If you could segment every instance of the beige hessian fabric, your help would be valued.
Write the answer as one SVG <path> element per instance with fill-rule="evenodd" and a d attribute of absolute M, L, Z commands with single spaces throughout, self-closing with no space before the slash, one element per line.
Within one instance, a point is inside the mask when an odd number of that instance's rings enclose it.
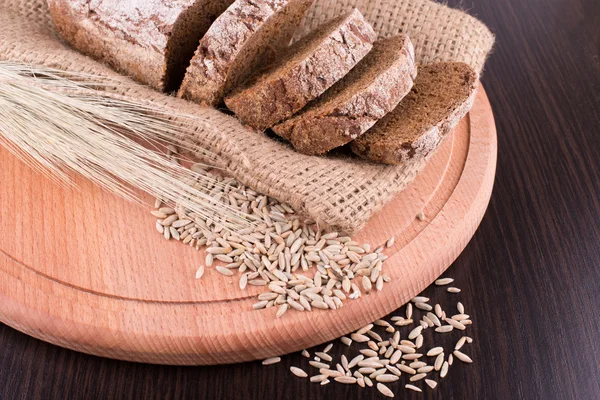
<path fill-rule="evenodd" d="M 167 110 L 172 108 L 194 114 L 199 119 L 194 125 L 195 134 L 187 140 L 197 146 L 208 149 L 219 156 L 219 166 L 227 169 L 236 179 L 257 190 L 289 203 L 325 226 L 351 233 L 363 227 L 371 216 L 412 180 L 424 165 L 389 166 L 375 165 L 352 158 L 338 157 L 312 157 L 298 154 L 285 144 L 242 126 L 233 118 L 213 109 L 205 108 L 156 92 L 117 74 L 105 66 L 71 49 L 59 39 L 54 30 L 44 0 L 0 0 L 0 59 L 43 65 L 71 71 L 81 71 L 119 79 L 121 84 L 108 90 L 116 94 L 152 102 L 159 108 Z M 302 28 L 302 33 L 354 6 L 358 7 L 383 37 L 402 32 L 408 33 L 415 45 L 418 62 L 425 63 L 442 60 L 459 60 L 469 63 L 480 72 L 495 39 L 482 23 L 462 12 L 425 0 L 317 0 Z"/>

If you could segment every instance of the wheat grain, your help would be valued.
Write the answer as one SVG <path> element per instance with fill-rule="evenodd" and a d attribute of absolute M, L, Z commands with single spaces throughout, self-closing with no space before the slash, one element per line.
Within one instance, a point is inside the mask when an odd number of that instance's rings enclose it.
<path fill-rule="evenodd" d="M 393 236 L 389 238 L 386 243 L 386 247 L 389 248 L 393 246 L 395 241 L 395 237 Z"/>
<path fill-rule="evenodd" d="M 281 359 L 280 357 L 271 357 L 273 358 L 269 358 L 262 361 L 262 365 L 270 365 L 278 363 L 282 360 Z"/>
<path fill-rule="evenodd" d="M 332 357 L 328 354 L 324 352 L 316 352 L 315 355 L 328 362 L 330 362 L 332 361 Z"/>
<path fill-rule="evenodd" d="M 416 369 L 423 367 L 427 365 L 427 363 L 420 361 L 414 361 L 409 364 L 410 367 Z"/>
<path fill-rule="evenodd" d="M 419 353 L 416 353 L 412 354 L 404 354 L 402 357 L 402 359 L 407 360 L 414 360 L 419 358 L 423 356 L 423 354 Z"/>
<path fill-rule="evenodd" d="M 439 278 L 441 279 L 437 279 L 434 283 L 438 286 L 444 286 L 454 282 L 454 279 L 450 278 Z"/>
<path fill-rule="evenodd" d="M 215 269 L 220 273 L 226 276 L 232 276 L 233 274 L 233 272 L 231 270 L 221 266 L 217 266 Z"/>
<path fill-rule="evenodd" d="M 306 372 L 299 368 L 292 366 L 291 368 L 290 366 L 290 371 L 296 376 L 301 378 L 305 378 L 309 376 L 308 375 Z"/>
<path fill-rule="evenodd" d="M 287 305 L 289 304 L 282 304 L 279 308 L 276 314 L 276 318 L 279 318 L 283 316 L 287 311 L 289 306 Z"/>
<path fill-rule="evenodd" d="M 377 382 L 388 383 L 394 382 L 400 379 L 399 378 L 397 375 L 391 374 L 380 374 L 375 377 L 375 378 Z"/>
<path fill-rule="evenodd" d="M 309 364 L 315 368 L 320 369 L 329 369 L 330 366 L 327 364 L 317 361 L 309 361 Z"/>
<path fill-rule="evenodd" d="M 442 353 L 443 353 L 444 350 L 443 347 L 434 347 L 427 352 L 427 356 L 432 356 L 430 357 L 436 356 Z"/>
<path fill-rule="evenodd" d="M 377 383 L 376 387 L 380 393 L 387 397 L 392 398 L 394 397 L 394 393 L 386 386 L 382 383 Z"/>
<path fill-rule="evenodd" d="M 423 391 L 419 388 L 415 386 L 410 384 L 406 384 L 405 387 L 406 388 L 417 392 L 421 392 Z"/>
<path fill-rule="evenodd" d="M 447 375 L 449 367 L 449 365 L 447 361 L 444 361 L 444 362 L 442 365 L 440 373 L 440 377 L 443 378 Z"/>
<path fill-rule="evenodd" d="M 339 383 L 348 384 L 355 384 L 357 380 L 355 377 L 343 376 L 337 376 L 339 377 L 335 377 L 334 380 Z"/>
<path fill-rule="evenodd" d="M 239 281 L 239 285 L 240 289 L 244 290 L 246 288 L 248 281 L 248 276 L 247 274 L 243 274 Z"/>
<path fill-rule="evenodd" d="M 340 376 L 345 376 L 345 374 L 337 370 L 333 370 L 326 368 L 322 368 L 318 370 L 320 373 L 325 375 L 329 378 L 334 378 Z"/>
<path fill-rule="evenodd" d="M 423 327 L 421 326 L 415 328 L 409 333 L 408 338 L 412 340 L 413 339 L 414 339 L 419 335 L 420 335 L 423 330 Z"/>
<path fill-rule="evenodd" d="M 404 364 L 397 364 L 396 367 L 401 371 L 412 375 L 416 374 L 416 370 Z"/>
<path fill-rule="evenodd" d="M 465 363 L 471 363 L 473 362 L 471 358 L 467 355 L 458 350 L 453 351 L 453 355 L 461 361 Z"/>
<path fill-rule="evenodd" d="M 471 317 L 467 314 L 462 313 L 460 314 L 456 314 L 451 317 L 452 319 L 460 322 L 464 320 L 467 320 Z"/>
<path fill-rule="evenodd" d="M 356 334 L 363 335 L 370 331 L 371 331 L 372 327 L 373 329 L 374 324 L 369 324 L 365 326 L 356 331 Z"/>
<path fill-rule="evenodd" d="M 451 318 L 446 318 L 445 321 L 446 322 L 454 328 L 460 330 L 465 330 L 466 328 L 466 326 L 462 324 L 462 323 Z"/>
<path fill-rule="evenodd" d="M 348 369 L 354 368 L 360 361 L 364 360 L 365 356 L 361 354 L 356 356 L 348 363 Z"/>
<path fill-rule="evenodd" d="M 435 362 L 434 363 L 434 368 L 437 372 L 438 371 L 442 368 L 444 361 L 444 353 L 440 353 L 436 358 Z"/>
<path fill-rule="evenodd" d="M 425 383 L 432 389 L 435 389 L 437 385 L 437 382 L 433 380 L 429 379 L 425 379 Z"/>
<path fill-rule="evenodd" d="M 369 337 L 365 335 L 361 334 L 354 333 L 352 334 L 351 335 L 351 339 L 356 342 L 359 343 L 369 342 Z"/>
<path fill-rule="evenodd" d="M 451 325 L 445 325 L 436 328 L 435 331 L 439 333 L 446 333 L 450 332 L 455 328 Z"/>
<path fill-rule="evenodd" d="M 420 380 L 426 377 L 428 375 L 425 373 L 417 373 L 417 374 L 409 378 L 410 383 L 411 382 L 415 382 Z"/>

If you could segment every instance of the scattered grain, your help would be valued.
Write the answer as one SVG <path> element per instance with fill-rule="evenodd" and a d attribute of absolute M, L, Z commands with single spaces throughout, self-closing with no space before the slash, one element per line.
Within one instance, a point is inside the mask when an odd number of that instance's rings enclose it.
<path fill-rule="evenodd" d="M 457 342 L 454 348 L 456 350 L 460 350 L 466 342 L 466 338 L 467 337 L 463 336 Z"/>
<path fill-rule="evenodd" d="M 432 389 L 435 389 L 437 385 L 437 382 L 433 380 L 429 379 L 425 379 L 425 383 Z"/>
<path fill-rule="evenodd" d="M 440 373 L 440 377 L 443 378 L 447 375 L 448 371 L 449 365 L 447 361 L 444 361 L 443 365 L 442 365 Z"/>
<path fill-rule="evenodd" d="M 281 359 L 280 357 L 271 357 L 273 358 L 268 358 L 262 361 L 262 365 L 270 365 L 278 363 L 282 360 Z"/>
<path fill-rule="evenodd" d="M 376 387 L 380 393 L 387 397 L 392 398 L 394 397 L 394 393 L 386 386 L 382 383 L 377 383 Z"/>
<path fill-rule="evenodd" d="M 301 378 L 305 378 L 308 377 L 308 374 L 303 370 L 299 368 L 292 366 L 291 368 L 290 366 L 290 371 L 296 376 Z"/>
<path fill-rule="evenodd" d="M 417 392 L 421 392 L 423 391 L 419 388 L 415 386 L 410 384 L 406 384 L 405 387 L 406 388 Z"/>
<path fill-rule="evenodd" d="M 334 380 L 339 383 L 348 384 L 355 384 L 357 380 L 355 377 L 345 376 L 337 376 L 339 377 L 335 377 Z"/>
<path fill-rule="evenodd" d="M 465 363 L 471 363 L 473 362 L 471 358 L 467 355 L 458 350 L 455 350 L 453 353 L 456 358 Z"/>
<path fill-rule="evenodd" d="M 427 356 L 432 356 L 430 357 L 436 356 L 442 353 L 443 353 L 444 350 L 443 347 L 434 347 L 427 352 Z"/>
<path fill-rule="evenodd" d="M 444 286 L 454 282 L 454 279 L 450 278 L 440 278 L 435 281 L 435 285 L 440 286 Z"/>

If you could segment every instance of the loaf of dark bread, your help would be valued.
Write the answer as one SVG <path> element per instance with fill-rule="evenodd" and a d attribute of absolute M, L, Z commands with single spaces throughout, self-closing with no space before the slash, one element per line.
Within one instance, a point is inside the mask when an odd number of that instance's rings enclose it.
<path fill-rule="evenodd" d="M 107 63 L 113 68 L 161 91 L 169 91 L 177 89 L 183 78 L 186 68 L 196 49 L 201 38 L 216 18 L 231 4 L 233 0 L 175 0 L 169 1 L 149 0 L 48 0 L 49 9 L 56 27 L 61 36 L 75 48 L 85 54 Z"/>

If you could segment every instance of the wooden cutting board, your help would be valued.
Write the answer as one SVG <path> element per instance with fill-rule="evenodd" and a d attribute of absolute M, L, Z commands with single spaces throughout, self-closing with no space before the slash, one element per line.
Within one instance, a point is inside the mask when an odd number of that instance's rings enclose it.
<path fill-rule="evenodd" d="M 334 311 L 290 312 L 275 320 L 275 309 L 253 311 L 251 307 L 261 289 L 239 290 L 236 277 L 224 277 L 210 267 L 201 280 L 195 280 L 195 272 L 204 259 L 204 254 L 174 241 L 165 241 L 156 231 L 148 208 L 129 203 L 102 190 L 83 179 L 76 179 L 77 189 L 61 187 L 32 170 L 0 147 L 0 321 L 34 337 L 68 348 L 96 355 L 133 361 L 182 365 L 230 363 L 264 358 L 300 350 L 337 338 L 393 311 L 430 284 L 455 260 L 475 232 L 488 204 L 494 180 L 497 148 L 494 120 L 486 94 L 482 88 L 471 112 L 447 139 L 423 173 L 375 217 L 355 240 L 377 247 L 395 234 L 395 245 L 386 251 L 390 257 L 383 267 L 392 279 L 381 292 L 368 294 L 355 301 L 346 301 L 344 308 Z M 414 217 L 420 210 L 427 216 L 423 222 Z"/>

